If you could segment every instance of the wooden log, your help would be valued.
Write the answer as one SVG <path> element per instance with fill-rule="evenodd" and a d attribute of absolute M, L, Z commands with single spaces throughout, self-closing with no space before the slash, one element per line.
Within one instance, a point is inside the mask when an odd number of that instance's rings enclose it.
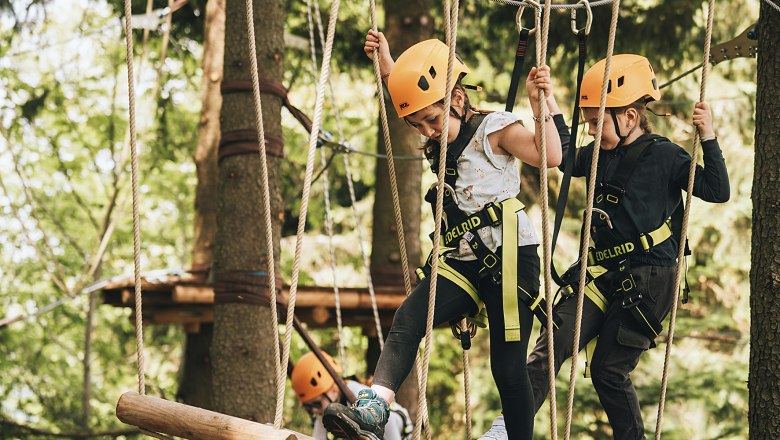
<path fill-rule="evenodd" d="M 116 409 L 117 417 L 123 422 L 150 431 L 196 440 L 314 440 L 312 437 L 289 430 L 277 430 L 271 426 L 215 412 L 133 392 L 127 392 L 120 397 Z"/>

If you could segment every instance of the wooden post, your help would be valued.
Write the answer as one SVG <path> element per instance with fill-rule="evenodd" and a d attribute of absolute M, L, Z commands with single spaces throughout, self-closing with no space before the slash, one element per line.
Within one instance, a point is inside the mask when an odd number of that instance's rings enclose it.
<path fill-rule="evenodd" d="M 289 430 L 277 430 L 271 426 L 194 407 L 132 392 L 127 392 L 120 397 L 116 410 L 117 416 L 122 422 L 150 431 L 196 440 L 314 440 L 312 437 Z"/>

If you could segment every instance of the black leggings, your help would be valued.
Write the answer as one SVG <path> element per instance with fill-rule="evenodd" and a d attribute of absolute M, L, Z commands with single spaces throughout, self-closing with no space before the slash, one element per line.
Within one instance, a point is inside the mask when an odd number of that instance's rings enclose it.
<path fill-rule="evenodd" d="M 492 373 L 499 392 L 507 431 L 511 440 L 532 438 L 534 412 L 533 395 L 526 367 L 527 348 L 533 323 L 533 314 L 518 297 L 521 337 L 520 342 L 505 342 L 504 337 L 504 325 L 502 288 L 486 278 L 480 282 L 477 272 L 480 267 L 479 262 L 448 259 L 447 263 L 476 286 L 480 297 L 485 304 L 490 322 L 490 356 Z M 424 337 L 429 293 L 429 279 L 424 279 L 414 290 L 398 309 L 378 362 L 373 383 L 397 391 L 401 384 L 411 371 L 420 340 Z M 469 295 L 454 283 L 439 275 L 434 314 L 434 326 L 438 326 L 466 314 L 476 313 L 476 305 Z M 539 290 L 539 259 L 536 245 L 518 247 L 518 284 L 535 296 Z M 501 247 L 496 253 L 500 255 Z"/>

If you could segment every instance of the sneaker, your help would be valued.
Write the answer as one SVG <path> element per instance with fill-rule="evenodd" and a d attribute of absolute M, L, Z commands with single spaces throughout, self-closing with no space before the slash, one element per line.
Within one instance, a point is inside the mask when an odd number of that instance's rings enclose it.
<path fill-rule="evenodd" d="M 323 415 L 323 426 L 337 438 L 352 440 L 381 440 L 384 436 L 384 429 L 389 417 L 389 406 L 387 402 L 376 394 L 373 389 L 364 389 L 358 393 L 357 400 L 353 406 L 346 406 L 338 403 L 334 403 L 328 406 Z"/>
<path fill-rule="evenodd" d="M 503 416 L 498 416 L 494 421 L 490 429 L 479 438 L 479 440 L 508 440 L 508 435 L 507 433 Z"/>

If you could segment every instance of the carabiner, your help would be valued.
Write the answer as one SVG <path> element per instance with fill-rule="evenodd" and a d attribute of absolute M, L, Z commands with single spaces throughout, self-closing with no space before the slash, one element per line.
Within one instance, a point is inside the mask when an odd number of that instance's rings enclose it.
<path fill-rule="evenodd" d="M 530 5 L 535 11 L 537 13 L 541 12 L 539 5 L 536 1 L 532 0 L 526 0 L 518 9 L 516 15 L 516 22 L 518 33 L 520 33 L 523 29 L 528 30 L 529 35 L 534 35 L 537 29 L 535 25 L 533 28 L 525 28 L 522 24 L 522 15 L 526 7 L 526 4 Z"/>
<path fill-rule="evenodd" d="M 587 14 L 586 23 L 584 27 L 580 30 L 577 26 L 577 7 L 571 9 L 570 18 L 571 16 L 571 28 L 572 32 L 576 35 L 582 30 L 584 30 L 585 36 L 588 36 L 590 32 L 592 23 L 592 10 L 590 4 L 588 0 L 580 0 L 577 5 L 583 4 Z"/>
<path fill-rule="evenodd" d="M 604 210 L 598 208 L 592 207 L 592 211 L 597 213 L 601 215 L 600 219 L 606 221 L 606 222 L 609 228 L 609 229 L 613 229 L 613 224 L 612 226 L 611 220 L 609 216 Z"/>

